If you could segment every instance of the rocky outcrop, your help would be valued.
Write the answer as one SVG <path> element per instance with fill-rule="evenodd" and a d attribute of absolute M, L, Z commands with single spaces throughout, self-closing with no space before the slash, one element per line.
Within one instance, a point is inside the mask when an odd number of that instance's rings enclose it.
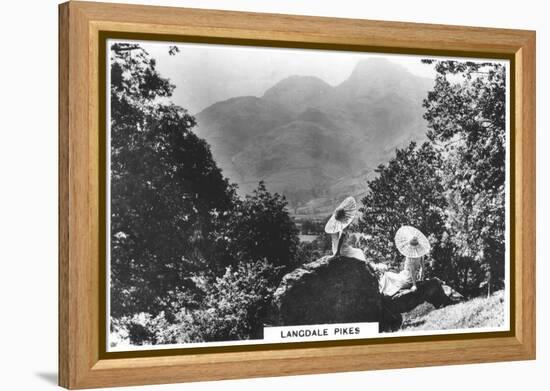
<path fill-rule="evenodd" d="M 281 326 L 365 322 L 379 322 L 380 332 L 399 330 L 402 324 L 402 314 L 425 302 L 431 303 L 437 308 L 455 303 L 463 299 L 461 295 L 436 278 L 417 283 L 417 290 L 405 289 L 391 297 L 380 295 L 378 288 L 378 279 L 369 264 L 354 258 L 328 256 L 304 265 L 285 276 L 274 295 L 274 314 L 272 318 L 273 324 Z"/>
<path fill-rule="evenodd" d="M 381 317 L 381 296 L 378 289 L 378 280 L 366 262 L 357 259 L 340 256 L 336 257 L 327 256 L 303 266 L 286 275 L 273 296 L 276 309 L 276 315 L 274 321 L 279 325 L 299 325 L 341 323 L 364 322 L 379 322 Z"/>
<path fill-rule="evenodd" d="M 406 289 L 399 292 L 391 297 L 384 297 L 383 304 L 394 313 L 402 313 L 411 311 L 419 305 L 425 302 L 432 304 L 435 308 L 439 308 L 445 306 L 456 303 L 461 300 L 462 296 L 450 288 L 437 278 L 417 282 L 417 290 Z"/>
<path fill-rule="evenodd" d="M 464 300 L 464 297 L 436 277 L 428 280 L 417 282 L 417 290 L 405 289 L 390 297 L 386 296 L 382 296 L 382 304 L 381 331 L 395 331 L 401 328 L 402 322 L 402 318 L 401 314 L 412 310 L 422 303 L 426 302 L 431 304 L 436 308 L 447 306 Z"/>

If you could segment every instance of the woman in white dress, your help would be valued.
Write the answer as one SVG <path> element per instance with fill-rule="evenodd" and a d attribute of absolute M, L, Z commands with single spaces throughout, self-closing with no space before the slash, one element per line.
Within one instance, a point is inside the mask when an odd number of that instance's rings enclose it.
<path fill-rule="evenodd" d="M 417 229 L 411 226 L 403 226 L 397 232 L 395 238 L 395 243 L 398 250 L 405 258 L 403 270 L 399 273 L 388 271 L 383 274 L 379 281 L 380 292 L 387 296 L 392 296 L 401 290 L 411 288 L 414 292 L 417 288 L 417 281 L 422 281 L 424 276 L 424 256 L 430 252 L 430 243 L 423 233 Z"/>
<path fill-rule="evenodd" d="M 333 256 L 339 255 L 351 258 L 355 258 L 364 261 L 366 261 L 365 255 L 361 249 L 352 247 L 346 243 L 347 233 L 346 235 L 345 230 L 353 221 L 357 212 L 357 207 L 355 199 L 350 196 L 345 199 L 335 210 L 325 227 L 325 231 L 331 235 L 332 241 L 332 248 Z"/>

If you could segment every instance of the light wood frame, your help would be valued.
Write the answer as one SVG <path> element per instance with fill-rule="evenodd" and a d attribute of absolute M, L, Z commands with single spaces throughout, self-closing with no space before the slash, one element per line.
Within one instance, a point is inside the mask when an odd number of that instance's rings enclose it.
<path fill-rule="evenodd" d="M 69 389 L 303 374 L 530 359 L 535 357 L 535 32 L 531 31 L 282 15 L 80 2 L 70 2 L 59 5 L 59 384 Z M 248 40 L 265 46 L 336 48 L 404 53 L 449 54 L 473 53 L 479 56 L 509 58 L 513 64 L 511 75 L 511 98 L 514 102 L 511 120 L 514 142 L 512 173 L 514 180 L 512 214 L 512 266 L 514 271 L 511 283 L 514 288 L 511 292 L 513 328 L 509 334 L 495 337 L 420 339 L 410 341 L 396 340 L 373 343 L 321 346 L 307 345 L 286 348 L 161 356 L 114 358 L 104 358 L 99 350 L 101 281 L 100 270 L 100 182 L 101 173 L 100 156 L 99 38 L 102 31 L 189 36 L 197 39 L 233 42 Z"/>

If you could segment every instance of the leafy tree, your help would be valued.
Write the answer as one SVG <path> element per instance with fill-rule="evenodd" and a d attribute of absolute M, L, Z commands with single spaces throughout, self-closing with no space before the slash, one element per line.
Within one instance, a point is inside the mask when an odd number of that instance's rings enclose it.
<path fill-rule="evenodd" d="M 433 248 L 431 253 L 432 261 L 444 263 L 449 255 L 449 249 L 443 243 L 445 229 L 444 210 L 447 204 L 443 192 L 443 188 L 439 171 L 442 160 L 440 155 L 435 151 L 430 143 L 424 143 L 418 149 L 415 142 L 411 142 L 408 147 L 396 150 L 396 156 L 386 165 L 381 165 L 375 170 L 379 175 L 368 183 L 369 190 L 367 194 L 362 200 L 361 216 L 358 224 L 360 231 L 367 235 L 367 242 L 365 250 L 366 256 L 376 262 L 385 262 L 397 269 L 402 262 L 402 257 L 397 250 L 393 241 L 397 230 L 403 225 L 411 225 L 417 227 L 428 236 Z"/>
<path fill-rule="evenodd" d="M 194 296 L 197 290 L 190 273 L 201 269 L 208 262 L 209 248 L 206 239 L 215 226 L 226 217 L 233 206 L 235 192 L 214 162 L 208 144 L 192 132 L 196 120 L 183 109 L 168 102 L 174 87 L 157 72 L 154 60 L 138 45 L 117 43 L 111 46 L 111 139 L 111 280 L 112 316 L 148 311 L 154 314 L 169 307 L 174 297 L 185 298 L 196 305 L 200 298 Z"/>
<path fill-rule="evenodd" d="M 429 128 L 427 135 L 430 141 L 417 149 L 412 144 L 406 150 L 398 150 L 395 157 L 387 165 L 378 167 L 379 177 L 369 182 L 369 193 L 363 200 L 363 214 L 359 224 L 363 232 L 371 236 L 365 252 L 371 258 L 397 264 L 400 258 L 393 244 L 393 237 L 398 227 L 404 224 L 414 225 L 427 233 L 432 244 L 430 273 L 447 281 L 467 295 L 478 295 L 481 286 L 486 285 L 491 289 L 502 289 L 504 278 L 504 260 L 505 196 L 504 191 L 505 169 L 505 69 L 501 64 L 446 61 L 423 60 L 433 65 L 438 75 L 433 89 L 424 101 L 425 115 Z"/>
<path fill-rule="evenodd" d="M 225 266 L 234 265 L 243 260 L 248 260 L 253 262 L 265 260 L 276 267 L 282 267 L 285 271 L 295 266 L 295 257 L 299 241 L 297 229 L 287 210 L 287 203 L 284 197 L 276 193 L 272 194 L 267 189 L 264 182 L 260 182 L 258 187 L 251 195 L 247 195 L 244 200 L 236 200 L 235 207 L 222 228 L 212 242 L 221 242 L 225 252 Z"/>
<path fill-rule="evenodd" d="M 437 75 L 434 87 L 424 102 L 425 116 L 429 126 L 428 137 L 446 157 L 442 170 L 446 194 L 449 204 L 447 220 L 452 239 L 461 258 L 475 260 L 479 265 L 467 267 L 466 273 L 478 268 L 486 274 L 485 280 L 490 280 L 489 287 L 493 289 L 502 289 L 504 278 L 505 199 L 505 107 L 506 77 L 504 65 L 488 62 L 484 63 L 424 60 L 424 62 L 434 64 Z"/>

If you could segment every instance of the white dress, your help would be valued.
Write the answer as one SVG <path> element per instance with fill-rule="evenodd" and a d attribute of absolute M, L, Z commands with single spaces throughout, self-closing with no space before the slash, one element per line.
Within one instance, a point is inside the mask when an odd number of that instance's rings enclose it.
<path fill-rule="evenodd" d="M 341 246 L 339 254 L 346 257 L 358 259 L 366 262 L 366 258 L 362 250 L 357 248 L 352 247 L 347 244 L 345 240 Z M 332 250 L 334 256 L 337 250 L 338 244 L 340 237 L 340 233 L 331 234 L 332 242 Z"/>
<path fill-rule="evenodd" d="M 406 258 L 405 261 L 403 270 L 399 273 L 391 272 L 385 272 L 379 281 L 380 292 L 387 296 L 392 296 L 402 289 L 410 288 L 416 280 L 417 275 L 421 266 L 421 258 Z"/>

